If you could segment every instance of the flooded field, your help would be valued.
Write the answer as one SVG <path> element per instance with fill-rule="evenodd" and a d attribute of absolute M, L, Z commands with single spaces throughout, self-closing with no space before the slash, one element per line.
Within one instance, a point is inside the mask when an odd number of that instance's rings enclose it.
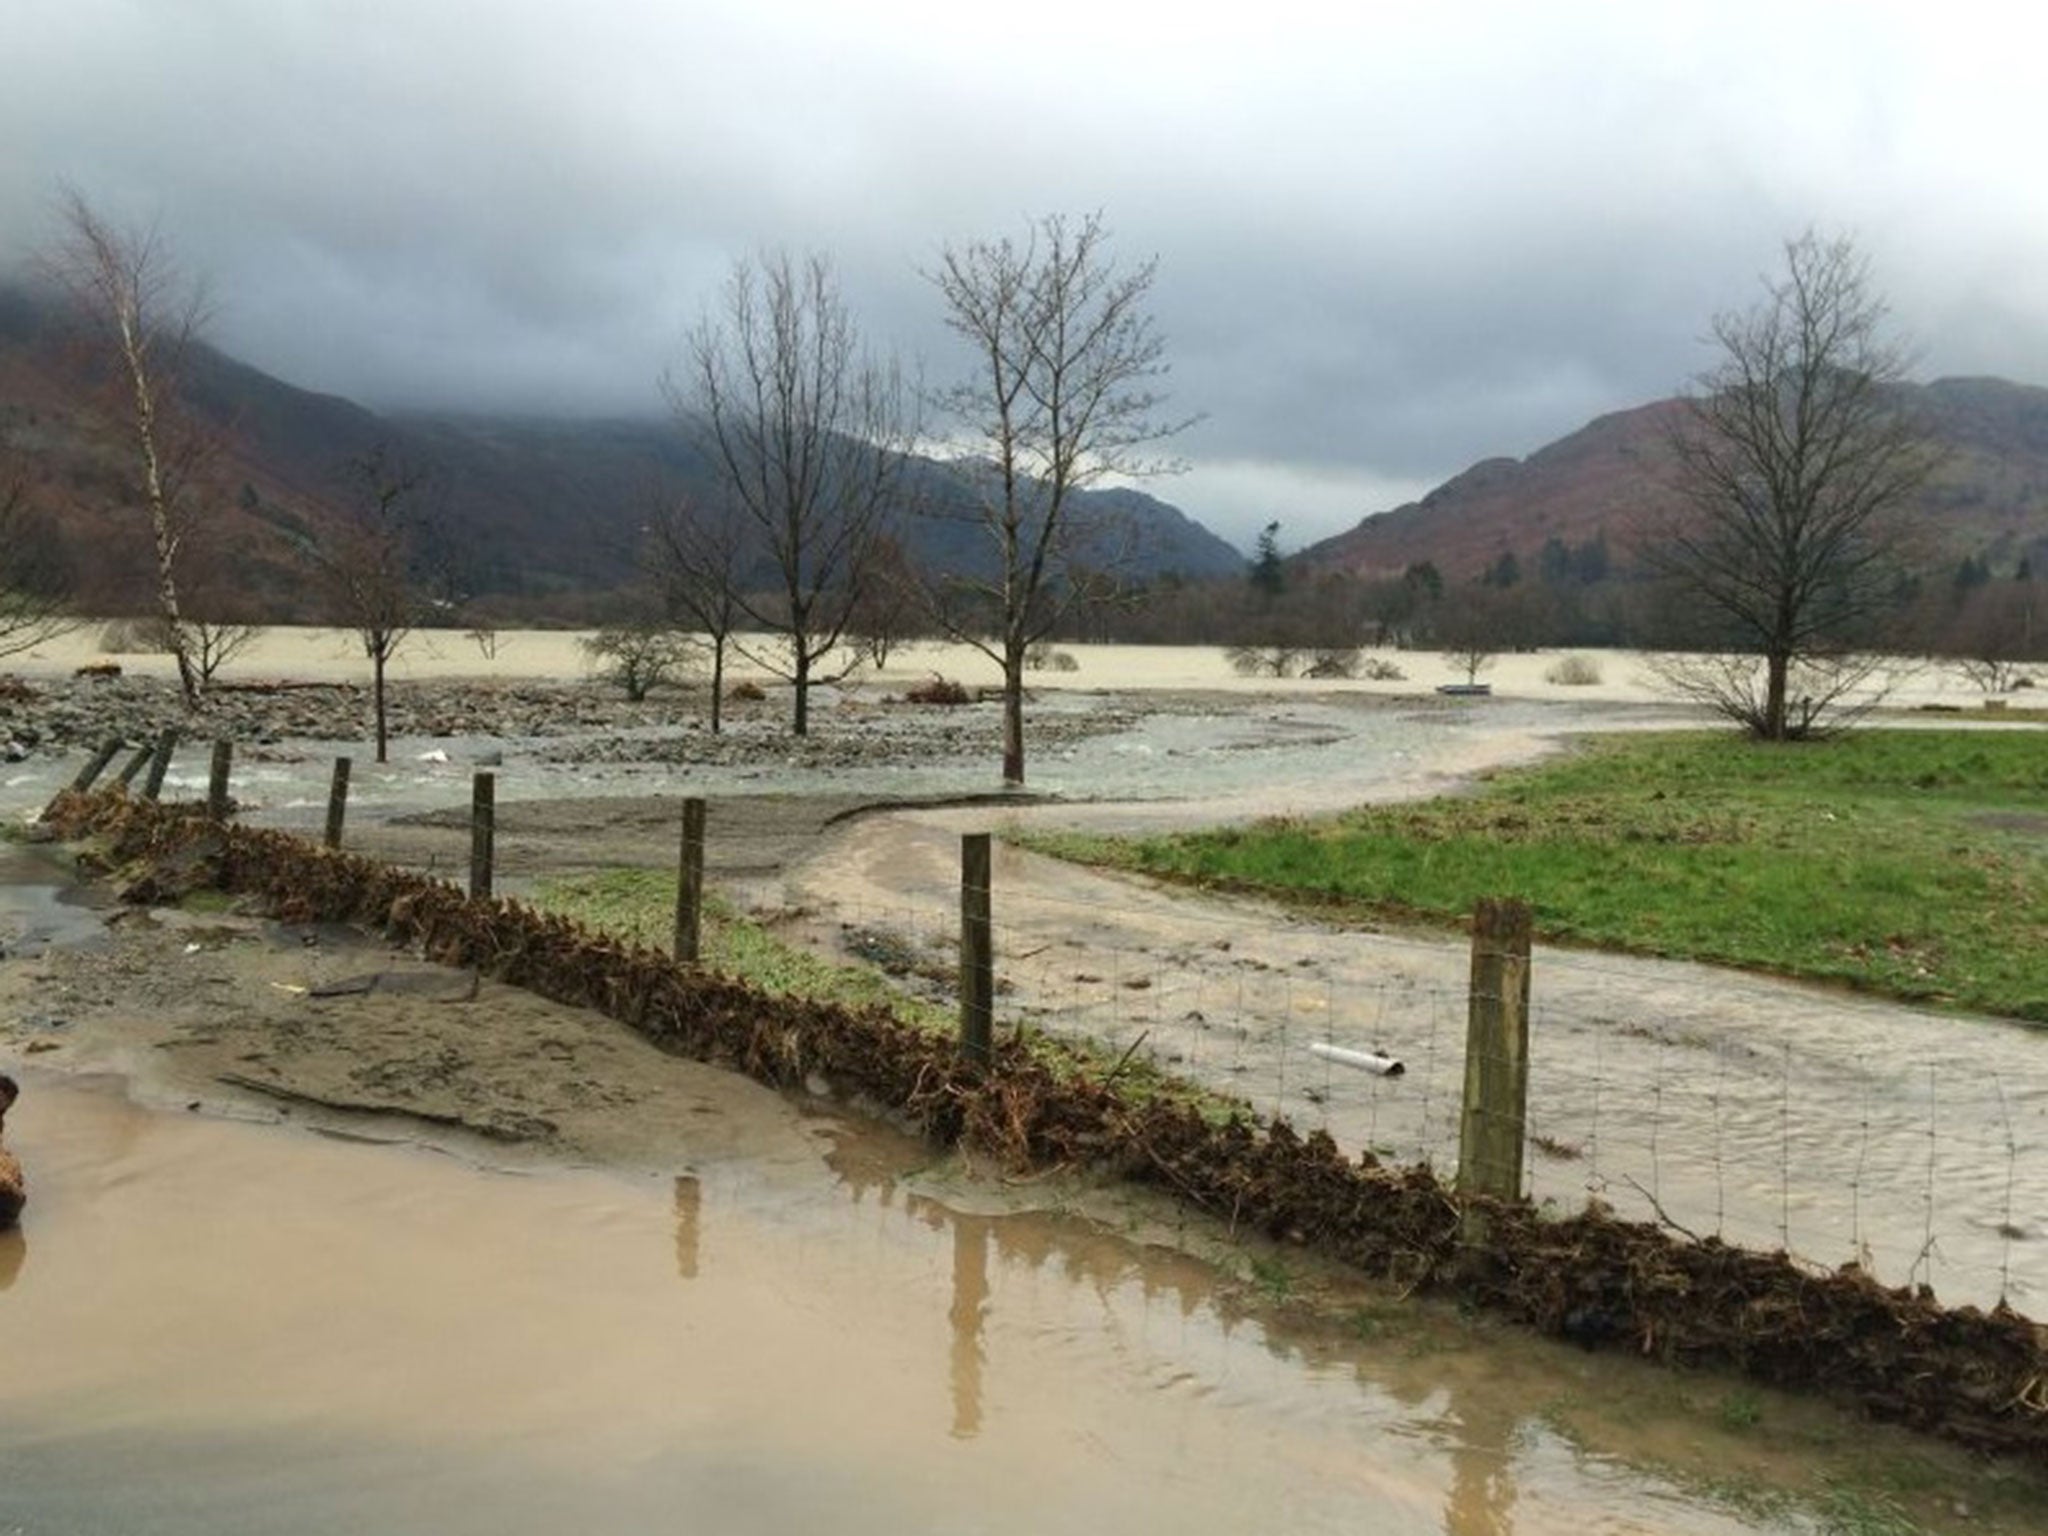
<path fill-rule="evenodd" d="M 2008 1302 L 2035 1317 L 2048 1313 L 2048 1030 L 2015 1022 L 1944 1015 L 1698 965 L 1538 948 L 1532 967 L 1528 1192 L 1572 1211 L 1594 1197 L 1637 1219 L 1667 1218 L 1690 1232 L 1792 1253 L 1826 1268 L 1857 1260 L 1890 1284 L 1929 1283 L 1951 1304 Z M 1470 954 L 1462 937 L 1355 932 L 1253 903 L 1105 875 L 1005 847 L 993 877 L 1001 1015 L 1129 1051 L 1333 1136 L 1347 1149 L 1456 1168 Z M 900 812 L 843 827 L 789 878 L 788 900 L 822 915 L 821 942 L 895 934 L 916 954 L 939 955 L 955 922 L 943 895 L 957 868 L 959 832 L 991 824 L 984 810 Z M 1318 1041 L 1393 1056 L 1406 1068 L 1398 1078 L 1356 1072 L 1310 1054 Z M 999 825 L 1066 825 L 1065 807 L 1010 811 Z"/>
<path fill-rule="evenodd" d="M 0 843 L 0 1061 L 31 1084 L 7 1131 L 32 1171 L 27 1230 L 0 1237 L 0 1532 L 638 1531 L 676 1525 L 725 1530 L 1817 1531 L 1852 1528 L 2048 1529 L 2013 1478 L 1743 1387 L 1565 1351 L 1346 1283 L 1154 1213 L 1050 1215 L 1069 1195 L 923 1168 L 925 1149 L 659 1053 L 606 1023 L 489 985 L 450 997 L 319 1002 L 308 988 L 394 959 L 241 915 L 172 913 L 114 924 L 43 850 Z M 677 796 L 712 796 L 712 877 L 829 950 L 880 933 L 942 955 L 952 936 L 959 832 L 1039 825 L 1153 829 L 1438 792 L 1588 729 L 1630 729 L 1684 718 L 1640 699 L 1507 696 L 1459 704 L 1366 690 L 1232 687 L 1183 658 L 1194 692 L 1048 691 L 1037 708 L 1074 728 L 1032 764 L 1036 802 L 844 816 L 865 801 L 988 792 L 995 763 L 855 692 L 824 701 L 819 729 L 893 733 L 887 765 L 794 766 L 767 729 L 751 761 L 679 770 L 649 740 L 580 760 L 561 738 L 404 738 L 381 769 L 357 749 L 351 843 L 428 868 L 459 868 L 469 774 L 482 761 L 499 773 L 500 850 L 518 879 L 549 867 L 671 862 Z M 2048 1036 L 1686 966 L 1538 952 L 1534 1004 L 1531 1194 L 1572 1206 L 1588 1198 L 1831 1265 L 1859 1257 L 1889 1280 L 1932 1280 L 1943 1297 L 2042 1308 L 2048 1289 Z M 1107 878 L 1005 847 L 996 866 L 1001 1013 L 1128 1048 L 1385 1156 L 1452 1164 L 1465 985 L 1462 941 L 1344 931 L 1270 910 Z M 235 781 L 249 820 L 308 829 L 318 820 L 336 743 L 277 740 L 244 754 Z M 51 753 L 0 769 L 0 815 L 26 821 L 77 766 Z M 1402 1078 L 1356 1077 L 1306 1053 L 1316 1039 L 1400 1055 Z M 204 752 L 187 750 L 169 792 L 203 791 Z M 328 1135 L 267 1124 L 278 1106 Z M 144 1110 L 88 1075 L 117 1072 Z"/>
<path fill-rule="evenodd" d="M 1057 1214 L 974 1214 L 974 1201 L 919 1193 L 917 1147 L 825 1116 L 790 1130 L 815 1155 L 767 1174 L 748 1160 L 683 1161 L 663 1176 L 483 1169 L 435 1152 L 136 1108 L 105 1087 L 38 1078 L 9 1129 L 35 1160 L 31 1225 L 0 1245 L 0 1528 L 12 1533 L 722 1531 L 1072 1531 L 1715 1532 L 1818 1529 L 1808 1506 L 1761 1497 L 1773 1479 L 1801 1480 L 1815 1447 L 1796 1411 L 1728 1388 L 1486 1334 L 1417 1305 L 1361 1302 L 1342 1328 L 1290 1319 L 1279 1277 L 1246 1287 L 1185 1253 Z M 1799 1450 L 1727 1427 L 1761 1414 Z M 1965 1476 L 1948 1497 L 1984 1500 Z"/>

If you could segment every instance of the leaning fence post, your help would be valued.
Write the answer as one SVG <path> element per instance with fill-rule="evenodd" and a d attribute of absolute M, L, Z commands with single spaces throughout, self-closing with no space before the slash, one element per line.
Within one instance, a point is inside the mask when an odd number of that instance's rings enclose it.
<path fill-rule="evenodd" d="M 335 757 L 332 773 L 324 833 L 324 846 L 331 850 L 339 849 L 342 840 L 351 769 L 351 758 L 345 755 Z"/>
<path fill-rule="evenodd" d="M 83 766 L 66 791 L 61 791 L 53 797 L 41 814 L 42 819 L 48 820 L 65 792 L 80 794 L 87 792 L 92 784 L 120 749 L 122 742 L 117 738 L 105 743 L 93 757 Z"/>
<path fill-rule="evenodd" d="M 233 747 L 230 739 L 219 739 L 213 743 L 208 792 L 208 816 L 216 822 L 227 819 L 229 803 L 229 786 Z"/>
<path fill-rule="evenodd" d="M 1512 1200 L 1521 1196 L 1527 1104 L 1531 923 L 1530 907 L 1518 900 L 1482 898 L 1475 909 L 1472 931 L 1470 994 L 1457 1187 L 1460 1193 Z M 1463 1230 L 1468 1243 L 1484 1239 L 1484 1219 L 1477 1211 L 1468 1211 Z"/>
<path fill-rule="evenodd" d="M 178 732 L 174 729 L 166 729 L 160 736 L 156 744 L 142 792 L 143 798 L 154 801 L 160 794 L 178 738 Z"/>
<path fill-rule="evenodd" d="M 693 964 L 699 959 L 704 865 L 705 801 L 694 797 L 684 799 L 674 926 L 674 958 L 678 963 Z"/>
<path fill-rule="evenodd" d="M 81 770 L 70 786 L 73 792 L 82 793 L 87 791 L 116 755 L 122 744 L 120 738 L 107 741 Z"/>
<path fill-rule="evenodd" d="M 133 753 L 117 774 L 116 783 L 125 790 L 131 785 L 146 763 L 153 757 L 155 749 L 154 743 L 146 743 Z"/>
<path fill-rule="evenodd" d="M 494 799 L 495 777 L 490 771 L 480 771 L 474 774 L 472 806 L 472 839 L 469 893 L 473 899 L 488 899 L 493 894 L 493 861 L 495 820 Z"/>
<path fill-rule="evenodd" d="M 992 1058 L 993 961 L 991 902 L 991 836 L 985 832 L 962 835 L 960 964 L 960 1042 L 963 1055 L 970 1061 L 986 1065 Z"/>

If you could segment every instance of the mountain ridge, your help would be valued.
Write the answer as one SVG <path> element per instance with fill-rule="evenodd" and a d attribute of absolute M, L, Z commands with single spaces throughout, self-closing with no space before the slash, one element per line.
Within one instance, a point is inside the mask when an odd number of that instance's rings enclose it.
<path fill-rule="evenodd" d="M 260 618 L 285 620 L 303 604 L 304 551 L 340 524 L 349 495 L 343 466 L 378 444 L 428 475 L 424 493 L 443 539 L 465 551 L 462 578 L 468 590 L 510 614 L 583 619 L 601 610 L 603 596 L 634 579 L 642 529 L 663 497 L 709 491 L 711 468 L 673 418 L 584 418 L 441 411 L 376 411 L 338 395 L 305 389 L 203 344 L 187 358 L 184 398 L 221 444 L 202 485 L 213 534 L 246 573 L 239 594 Z M 0 443 L 21 467 L 31 496 L 62 530 L 85 577 L 85 596 L 112 611 L 147 593 L 145 540 L 126 535 L 140 516 L 121 439 L 118 409 L 95 398 L 90 359 L 67 347 L 56 317 L 24 291 L 0 288 Z M 1196 579 L 1240 573 L 1244 556 L 1181 510 L 1138 490 L 1083 492 L 1079 507 L 1135 522 L 1142 530 L 1135 567 L 1145 577 L 1172 571 Z M 982 555 L 940 519 L 904 518 L 906 544 L 944 554 L 935 566 L 949 571 Z M 921 486 L 942 485 L 956 473 L 940 461 L 913 458 L 910 473 Z"/>
<path fill-rule="evenodd" d="M 1680 509 L 1668 439 L 1686 407 L 1683 398 L 1671 397 L 1607 412 L 1521 458 L 1494 456 L 1481 459 L 1416 500 L 1366 517 L 1352 528 L 1305 547 L 1293 558 L 1305 567 L 1370 579 L 1401 575 L 1409 566 L 1428 562 L 1452 580 L 1476 578 L 1506 554 L 1526 566 L 1552 538 L 1570 547 L 1604 539 L 1623 552 L 1642 532 Z M 2010 563 L 2048 538 L 2048 389 L 1982 375 L 1895 386 L 1947 457 L 1910 509 L 1927 523 L 1943 553 Z"/>

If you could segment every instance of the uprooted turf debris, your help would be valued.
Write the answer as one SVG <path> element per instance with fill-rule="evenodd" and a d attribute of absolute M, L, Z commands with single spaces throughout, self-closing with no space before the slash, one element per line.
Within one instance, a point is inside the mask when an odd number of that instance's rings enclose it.
<path fill-rule="evenodd" d="M 282 920 L 362 923 L 442 964 L 467 967 L 565 1004 L 594 1007 L 676 1053 L 729 1066 L 771 1085 L 798 1089 L 817 1082 L 902 1115 L 939 1144 L 963 1144 L 1019 1170 L 1090 1164 L 1164 1189 L 1227 1220 L 1338 1258 L 1373 1276 L 1457 1296 L 1583 1346 L 1624 1348 L 1671 1363 L 1731 1368 L 1773 1386 L 1824 1393 L 1883 1418 L 1988 1450 L 2048 1463 L 2048 1332 L 2010 1309 L 1943 1308 L 1928 1291 L 1886 1288 L 1854 1268 L 1817 1273 L 1787 1259 L 1618 1219 L 1598 1207 L 1558 1220 L 1520 1202 L 1485 1202 L 1484 1244 L 1461 1240 L 1463 1202 L 1430 1168 L 1348 1159 L 1323 1131 L 1301 1136 L 1285 1119 L 1261 1123 L 1246 1105 L 1221 1118 L 1180 1097 L 1131 1094 L 1114 1073 L 1056 1072 L 1019 1037 L 1000 1041 L 988 1067 L 968 1063 L 947 1039 L 884 1011 L 763 993 L 727 977 L 597 935 L 571 920 L 507 900 L 472 900 L 454 886 L 281 834 L 210 822 L 192 808 L 133 801 L 119 792 L 60 796 L 46 816 L 65 837 L 89 839 L 133 899 L 160 901 L 202 887 L 253 895 Z"/>

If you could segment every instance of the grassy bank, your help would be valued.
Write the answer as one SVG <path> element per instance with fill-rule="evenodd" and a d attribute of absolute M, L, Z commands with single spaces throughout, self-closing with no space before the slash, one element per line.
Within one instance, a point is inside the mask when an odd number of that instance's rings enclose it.
<path fill-rule="evenodd" d="M 1868 731 L 1823 744 L 1765 747 L 1725 733 L 1598 738 L 1564 760 L 1495 777 L 1473 796 L 1363 810 L 1321 822 L 1294 821 L 1138 840 L 1067 836 L 1035 838 L 1033 846 L 1065 857 L 1162 876 L 1336 904 L 1361 916 L 1454 923 L 1483 895 L 1518 895 L 1533 904 L 1539 935 L 1552 941 L 1703 960 L 1849 985 L 1901 998 L 2048 1021 L 2048 735 L 2027 731 Z"/>
<path fill-rule="evenodd" d="M 940 982 L 948 992 L 958 984 L 947 968 L 934 965 L 935 957 L 917 955 L 901 936 L 869 929 L 860 938 L 871 960 L 841 963 L 816 954 L 712 893 L 705 894 L 700 931 L 700 954 L 704 966 L 768 994 L 859 1009 L 879 1008 L 900 1022 L 949 1039 L 958 1031 L 957 1006 L 917 995 L 891 978 L 913 973 Z M 666 952 L 672 946 L 676 880 L 673 873 L 625 867 L 543 879 L 537 883 L 533 903 L 543 911 L 569 917 L 606 936 Z M 1037 1063 L 1060 1079 L 1115 1084 L 1137 1103 L 1163 1098 L 1189 1106 L 1218 1123 L 1245 1108 L 1235 1100 L 1166 1074 L 1157 1064 L 1086 1041 L 1012 1028 L 1011 1032 Z"/>
<path fill-rule="evenodd" d="M 907 997 L 874 968 L 833 963 L 781 938 L 764 925 L 737 912 L 723 898 L 706 893 L 700 924 L 700 952 L 705 965 L 771 993 L 832 1002 L 851 1007 L 883 1005 L 909 1022 L 940 1029 L 951 1027 L 948 1013 Z M 677 881 L 673 873 L 636 868 L 621 868 L 543 879 L 536 887 L 535 902 L 542 910 L 561 913 L 612 937 L 668 952 L 672 943 Z"/>

